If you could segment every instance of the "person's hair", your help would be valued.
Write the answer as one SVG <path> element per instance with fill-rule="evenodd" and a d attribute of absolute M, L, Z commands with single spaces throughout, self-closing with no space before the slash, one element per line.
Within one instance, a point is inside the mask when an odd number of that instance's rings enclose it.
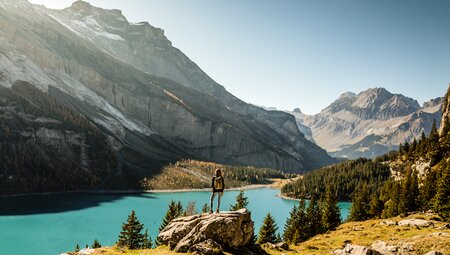
<path fill-rule="evenodd" d="M 222 172 L 221 169 L 217 168 L 215 171 L 215 175 L 218 176 L 222 176 Z"/>

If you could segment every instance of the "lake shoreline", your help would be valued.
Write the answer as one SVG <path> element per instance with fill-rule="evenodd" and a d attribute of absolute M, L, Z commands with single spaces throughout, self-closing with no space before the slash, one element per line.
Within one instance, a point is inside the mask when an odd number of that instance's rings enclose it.
<path fill-rule="evenodd" d="M 69 191 L 47 192 L 23 193 L 16 194 L 0 195 L 0 198 L 16 197 L 20 197 L 34 195 L 39 195 L 46 196 L 44 195 L 67 194 L 76 194 L 80 193 L 91 194 L 125 194 L 148 193 L 170 193 L 193 192 L 200 192 L 211 191 L 211 188 L 204 188 L 202 189 L 176 189 L 170 190 L 172 189 L 152 190 L 77 190 Z M 280 189 L 272 184 L 274 183 L 270 183 L 268 184 L 255 184 L 247 185 L 240 187 L 236 187 L 228 188 L 224 191 L 249 190 L 267 188 L 276 189 Z"/>

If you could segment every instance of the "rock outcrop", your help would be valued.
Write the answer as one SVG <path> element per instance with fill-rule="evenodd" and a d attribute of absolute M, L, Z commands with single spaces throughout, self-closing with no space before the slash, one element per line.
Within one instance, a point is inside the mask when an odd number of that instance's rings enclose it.
<path fill-rule="evenodd" d="M 421 219 L 406 219 L 398 222 L 398 225 L 400 226 L 404 226 L 421 227 L 427 227 L 434 226 L 433 222 L 427 220 Z"/>
<path fill-rule="evenodd" d="M 372 158 L 389 152 L 398 148 L 399 142 L 409 141 L 420 137 L 422 132 L 429 134 L 433 121 L 437 121 L 438 126 L 441 118 L 441 107 L 443 103 L 443 98 L 432 99 L 421 106 L 415 100 L 399 94 L 393 94 L 383 88 L 372 88 L 357 94 L 349 92 L 343 94 L 335 101 L 316 115 L 306 115 L 299 112 L 291 112 L 296 118 L 298 123 L 307 127 L 305 128 L 300 126 L 302 131 L 309 127 L 308 133 L 313 134 L 310 139 L 329 152 L 331 156 L 354 159 L 361 157 Z"/>
<path fill-rule="evenodd" d="M 250 245 L 253 241 L 254 225 L 250 213 L 245 209 L 231 212 L 223 212 L 215 214 L 201 214 L 177 218 L 167 225 L 159 234 L 157 238 L 159 243 L 167 245 L 172 249 L 178 252 L 198 251 L 209 250 L 217 250 L 219 246 L 225 249 L 233 249 Z"/>
<path fill-rule="evenodd" d="M 450 122 L 450 83 L 446 94 L 444 100 L 442 108 L 442 116 L 440 128 L 440 133 L 444 132 L 443 131 L 445 126 L 448 125 L 446 122 Z"/>

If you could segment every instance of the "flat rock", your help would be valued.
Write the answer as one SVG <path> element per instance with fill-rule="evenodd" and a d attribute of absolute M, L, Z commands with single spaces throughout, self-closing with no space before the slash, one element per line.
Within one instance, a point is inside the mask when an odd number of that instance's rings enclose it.
<path fill-rule="evenodd" d="M 187 252 L 193 246 L 201 243 L 210 239 L 224 248 L 228 248 L 232 249 L 238 247 L 246 246 L 252 243 L 254 228 L 254 224 L 251 219 L 250 212 L 245 209 L 231 212 L 223 212 L 215 214 L 200 214 L 178 218 L 169 223 L 160 233 L 157 238 L 158 242 L 167 245 L 170 241 L 176 252 Z"/>
<path fill-rule="evenodd" d="M 445 255 L 441 252 L 436 250 L 432 251 L 431 251 L 423 255 Z"/>
<path fill-rule="evenodd" d="M 380 221 L 380 225 L 390 226 L 394 226 L 397 225 L 397 222 L 392 220 L 385 220 L 381 222 Z"/>
<path fill-rule="evenodd" d="M 401 226 L 412 226 L 423 227 L 427 227 L 434 226 L 434 224 L 430 221 L 422 219 L 407 219 L 399 221 L 398 225 Z"/>
<path fill-rule="evenodd" d="M 334 255 L 381 255 L 383 254 L 371 248 L 363 246 L 357 245 L 348 244 L 342 249 L 338 249 L 334 251 L 333 252 Z"/>
<path fill-rule="evenodd" d="M 375 241 L 371 246 L 372 249 L 377 251 L 382 254 L 386 255 L 395 254 L 398 252 L 399 248 L 398 246 L 390 246 L 385 243 L 387 242 L 381 241 Z"/>

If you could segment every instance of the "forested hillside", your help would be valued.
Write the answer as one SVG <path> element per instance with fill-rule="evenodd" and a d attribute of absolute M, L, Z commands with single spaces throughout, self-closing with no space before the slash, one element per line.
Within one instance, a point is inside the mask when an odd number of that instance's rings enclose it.
<path fill-rule="evenodd" d="M 322 168 L 306 174 L 300 179 L 283 187 L 282 194 L 293 197 L 308 197 L 315 193 L 323 194 L 325 185 L 329 183 L 335 187 L 341 200 L 346 200 L 350 198 L 353 204 L 349 220 L 362 220 L 380 217 L 393 217 L 400 214 L 404 215 L 419 210 L 432 210 L 438 213 L 443 219 L 450 220 L 450 130 L 449 105 L 450 87 L 444 100 L 443 117 L 441 123 L 441 131 L 437 129 L 436 121 L 432 124 L 431 133 L 427 136 L 423 133 L 419 139 L 414 139 L 412 143 L 405 142 L 399 145 L 399 150 L 388 153 L 373 160 L 361 159 L 341 162 L 332 166 Z"/>
<path fill-rule="evenodd" d="M 0 86 L 0 194 L 7 194 L 21 192 L 35 192 L 56 191 L 80 189 L 86 189 L 100 186 L 112 174 L 116 167 L 116 161 L 113 153 L 108 145 L 107 137 L 102 133 L 85 118 L 34 87 L 24 82 L 16 82 L 11 90 Z"/>

